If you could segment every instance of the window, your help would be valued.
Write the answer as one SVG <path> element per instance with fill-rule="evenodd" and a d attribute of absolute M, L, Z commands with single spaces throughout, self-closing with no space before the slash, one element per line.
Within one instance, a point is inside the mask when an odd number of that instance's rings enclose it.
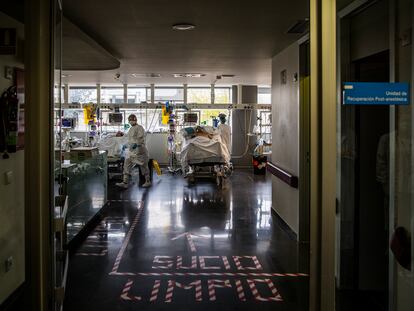
<path fill-rule="evenodd" d="M 155 102 L 161 102 L 172 101 L 176 103 L 183 103 L 184 99 L 184 89 L 182 88 L 166 87 L 158 87 L 156 88 L 155 89 L 155 93 L 154 98 Z M 147 92 L 147 100 L 151 102 L 151 89 L 149 88 Z"/>
<path fill-rule="evenodd" d="M 269 87 L 262 87 L 258 88 L 258 104 L 271 104 L 271 88 Z"/>
<path fill-rule="evenodd" d="M 147 99 L 147 88 L 143 87 L 129 87 L 128 90 L 128 103 L 143 103 L 147 101 L 149 102 L 151 98 Z"/>
<path fill-rule="evenodd" d="M 127 125 L 128 121 L 128 117 L 133 113 L 137 118 L 138 124 L 142 125 L 146 131 L 155 132 L 166 131 L 167 125 L 162 124 L 161 109 L 139 109 L 137 110 L 125 110 L 125 116 L 124 121 Z"/>
<path fill-rule="evenodd" d="M 55 85 L 54 90 L 54 100 L 55 106 L 57 106 L 62 103 L 64 102 L 64 89 L 62 86 L 61 91 L 60 95 L 59 93 L 59 85 Z"/>
<path fill-rule="evenodd" d="M 257 114 L 259 129 L 260 138 L 262 138 L 265 142 L 270 143 L 272 142 L 272 115 L 270 110 L 257 110 Z"/>
<path fill-rule="evenodd" d="M 213 126 L 213 119 L 218 118 L 218 115 L 221 113 L 225 114 L 227 116 L 227 120 L 226 123 L 230 125 L 231 125 L 230 119 L 231 115 L 228 110 L 212 109 L 201 109 L 200 112 L 201 113 L 200 120 L 200 124 Z"/>
<path fill-rule="evenodd" d="M 102 87 L 101 90 L 101 103 L 117 103 L 119 104 L 124 103 L 124 89 L 121 87 Z"/>
<path fill-rule="evenodd" d="M 215 103 L 220 104 L 228 104 L 232 103 L 232 92 L 231 88 L 227 88 L 229 87 L 225 88 L 215 88 Z"/>
<path fill-rule="evenodd" d="M 203 88 L 199 87 L 201 88 L 188 88 L 188 103 L 194 103 L 199 104 L 203 103 L 210 104 L 211 102 L 211 88 Z"/>
<path fill-rule="evenodd" d="M 89 103 L 97 103 L 97 91 L 96 87 L 70 87 L 69 92 L 69 103 L 80 103 L 84 104 Z"/>
<path fill-rule="evenodd" d="M 156 110 L 157 109 L 148 109 L 147 112 L 147 127 L 145 127 L 147 131 L 154 132 L 164 132 L 168 130 L 168 125 L 164 124 L 162 124 L 162 113 L 160 109 Z"/>

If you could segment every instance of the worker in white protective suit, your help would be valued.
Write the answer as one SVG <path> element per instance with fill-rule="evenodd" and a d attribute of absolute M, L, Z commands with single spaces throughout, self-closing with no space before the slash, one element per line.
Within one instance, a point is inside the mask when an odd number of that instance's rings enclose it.
<path fill-rule="evenodd" d="M 128 142 L 128 151 L 126 155 L 124 163 L 123 176 L 123 182 L 115 184 L 118 186 L 126 189 L 129 185 L 130 174 L 132 169 L 135 165 L 139 165 L 141 172 L 145 177 L 145 182 L 142 187 L 146 188 L 151 186 L 150 171 L 148 165 L 149 160 L 148 151 L 145 145 L 145 131 L 143 127 L 137 123 L 137 119 L 135 115 L 131 115 L 127 118 L 131 126 L 127 134 Z"/>
<path fill-rule="evenodd" d="M 222 113 L 218 115 L 221 123 L 218 127 L 220 133 L 221 139 L 225 146 L 227 147 L 229 154 L 231 154 L 231 128 L 229 125 L 225 124 L 226 122 L 226 115 Z"/>

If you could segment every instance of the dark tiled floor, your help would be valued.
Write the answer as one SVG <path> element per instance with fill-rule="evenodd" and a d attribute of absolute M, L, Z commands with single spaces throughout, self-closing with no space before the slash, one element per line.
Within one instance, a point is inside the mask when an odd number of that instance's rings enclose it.
<path fill-rule="evenodd" d="M 90 235 L 70 261 L 65 310 L 208 310 L 307 310 L 308 290 L 308 277 L 304 275 L 308 270 L 308 247 L 290 240 L 280 228 L 273 224 L 271 213 L 271 183 L 262 176 L 255 176 L 249 171 L 235 171 L 225 190 L 218 190 L 212 182 L 204 181 L 190 187 L 181 176 L 164 175 L 155 179 L 153 187 L 148 190 L 138 189 L 135 185 L 122 192 L 110 185 L 109 196 L 110 203 L 106 218 Z"/>

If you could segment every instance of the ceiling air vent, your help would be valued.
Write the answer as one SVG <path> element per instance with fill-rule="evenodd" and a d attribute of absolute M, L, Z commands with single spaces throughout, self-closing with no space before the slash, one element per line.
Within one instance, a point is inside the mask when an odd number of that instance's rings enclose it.
<path fill-rule="evenodd" d="M 304 20 L 299 20 L 293 25 L 288 29 L 287 33 L 292 34 L 303 34 L 309 31 L 309 19 L 302 19 Z"/>

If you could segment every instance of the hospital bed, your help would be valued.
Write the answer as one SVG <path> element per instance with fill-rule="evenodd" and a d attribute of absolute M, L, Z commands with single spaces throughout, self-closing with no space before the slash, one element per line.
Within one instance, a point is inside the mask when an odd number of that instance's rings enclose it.
<path fill-rule="evenodd" d="M 124 162 L 127 150 L 127 136 L 117 136 L 113 132 L 102 137 L 97 144 L 98 148 L 107 152 L 107 163 L 108 167 L 107 171 L 108 177 L 108 181 L 113 179 L 118 180 L 123 180 L 123 170 Z M 140 186 L 145 182 L 145 178 L 142 174 L 140 168 L 138 168 L 139 172 L 139 177 L 138 182 Z M 151 179 L 152 181 L 153 168 L 152 159 L 149 159 L 148 167 L 149 167 Z"/>
<path fill-rule="evenodd" d="M 193 132 L 187 128 L 182 131 L 184 138 L 184 143 L 180 155 L 183 173 L 190 184 L 194 184 L 199 179 L 204 178 L 213 179 L 219 188 L 223 188 L 226 179 L 230 176 L 231 172 L 230 154 L 226 146 L 221 140 L 219 132 L 214 128 L 205 126 L 207 127 L 196 127 Z"/>
<path fill-rule="evenodd" d="M 117 137 L 115 134 L 109 134 L 102 137 L 97 144 L 99 149 L 107 151 L 108 155 L 108 180 L 115 179 L 122 179 L 123 173 L 124 154 L 125 146 L 127 142 L 126 136 Z"/>

